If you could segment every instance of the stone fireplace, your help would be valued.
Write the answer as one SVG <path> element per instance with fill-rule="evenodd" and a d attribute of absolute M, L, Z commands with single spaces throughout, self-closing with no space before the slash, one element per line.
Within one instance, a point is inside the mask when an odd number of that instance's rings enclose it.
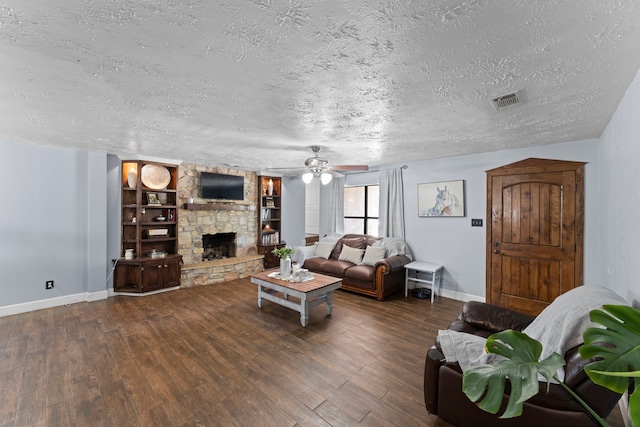
<path fill-rule="evenodd" d="M 178 189 L 178 207 L 179 211 L 178 238 L 179 253 L 183 260 L 181 282 L 183 287 L 203 285 L 238 279 L 263 270 L 263 256 L 257 254 L 258 225 L 257 214 L 257 173 L 249 171 L 244 171 L 182 163 L 179 168 Z M 222 202 L 203 199 L 200 196 L 200 172 L 226 173 L 245 176 L 245 197 L 243 201 L 231 202 Z"/>
<path fill-rule="evenodd" d="M 179 252 L 183 259 L 184 265 L 198 264 L 204 261 L 218 260 L 233 257 L 252 256 L 258 254 L 256 249 L 258 231 L 257 208 L 257 174 L 254 172 L 202 166 L 184 163 L 180 165 L 178 184 L 179 221 L 178 228 Z M 211 172 L 245 176 L 245 199 L 241 201 L 224 203 L 200 198 L 200 172 Z M 210 250 L 205 253 L 208 243 L 203 242 L 203 235 L 223 235 L 234 234 L 235 251 L 232 255 L 222 254 Z M 214 252 L 214 257 L 210 259 L 210 252 Z"/>
<path fill-rule="evenodd" d="M 232 232 L 226 233 L 204 234 L 202 238 L 203 255 L 202 256 L 203 261 L 210 261 L 218 259 L 222 259 L 231 258 L 236 256 L 236 245 L 235 241 L 236 237 L 236 233 Z"/>

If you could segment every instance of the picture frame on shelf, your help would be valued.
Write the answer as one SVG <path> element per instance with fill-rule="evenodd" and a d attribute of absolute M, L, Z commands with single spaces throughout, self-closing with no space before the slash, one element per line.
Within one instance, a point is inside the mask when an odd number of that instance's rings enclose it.
<path fill-rule="evenodd" d="M 161 206 L 160 199 L 159 201 L 158 193 L 152 192 L 148 192 L 147 194 L 146 192 L 147 201 L 147 205 L 150 206 Z"/>

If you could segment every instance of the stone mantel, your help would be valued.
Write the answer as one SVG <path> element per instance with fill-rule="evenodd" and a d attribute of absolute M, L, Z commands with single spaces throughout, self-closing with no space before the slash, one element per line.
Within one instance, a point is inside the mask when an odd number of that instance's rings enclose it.
<path fill-rule="evenodd" d="M 257 210 L 255 205 L 235 203 L 187 203 L 183 206 L 188 210 L 199 210 L 203 211 L 222 210 L 235 210 L 239 211 L 252 210 Z"/>

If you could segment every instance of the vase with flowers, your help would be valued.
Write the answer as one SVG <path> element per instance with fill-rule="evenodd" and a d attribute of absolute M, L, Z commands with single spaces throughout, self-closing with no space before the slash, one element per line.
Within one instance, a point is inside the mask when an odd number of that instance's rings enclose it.
<path fill-rule="evenodd" d="M 295 249 L 285 246 L 281 248 L 276 248 L 272 250 L 272 253 L 280 259 L 280 276 L 287 277 L 291 276 L 291 261 L 290 257 L 295 251 Z"/>

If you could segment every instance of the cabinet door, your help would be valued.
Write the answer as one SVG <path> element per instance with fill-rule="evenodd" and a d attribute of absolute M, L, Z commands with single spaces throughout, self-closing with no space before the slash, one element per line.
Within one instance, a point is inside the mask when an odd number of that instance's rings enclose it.
<path fill-rule="evenodd" d="M 115 268 L 114 277 L 114 291 L 119 292 L 142 292 L 140 274 L 141 268 L 140 264 L 128 264 L 118 263 Z"/>
<path fill-rule="evenodd" d="M 272 268 L 280 266 L 280 259 L 272 253 L 272 249 L 280 248 L 286 246 L 283 244 L 278 245 L 270 246 L 263 246 L 259 247 L 259 253 L 264 255 L 264 268 Z"/>
<path fill-rule="evenodd" d="M 143 292 L 147 292 L 163 288 L 165 271 L 163 260 L 154 262 L 145 263 L 143 267 L 142 276 L 142 288 Z"/>
<path fill-rule="evenodd" d="M 164 276 L 164 287 L 166 288 L 178 286 L 180 285 L 180 277 L 181 273 L 180 262 L 176 260 L 177 261 L 166 261 L 164 264 L 165 275 Z"/>

